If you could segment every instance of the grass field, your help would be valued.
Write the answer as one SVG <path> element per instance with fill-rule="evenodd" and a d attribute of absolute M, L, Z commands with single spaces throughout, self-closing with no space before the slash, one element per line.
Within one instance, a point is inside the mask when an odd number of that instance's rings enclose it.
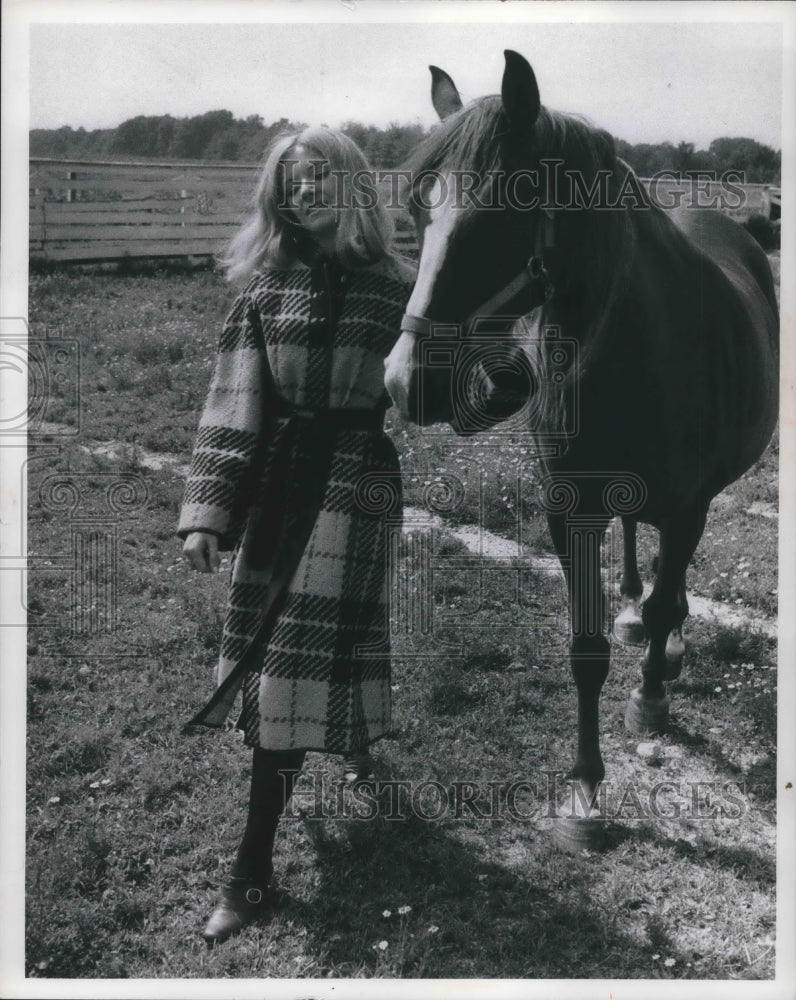
<path fill-rule="evenodd" d="M 233 294 L 215 273 L 63 274 L 33 276 L 30 301 L 31 335 L 79 341 L 79 414 L 69 387 L 55 384 L 38 441 L 50 452 L 29 462 L 29 550 L 37 568 L 29 574 L 27 975 L 45 977 L 768 978 L 774 973 L 776 647 L 763 625 L 777 613 L 777 440 L 754 469 L 717 499 L 690 572 L 689 590 L 749 616 L 744 628 L 693 618 L 686 668 L 672 688 L 672 730 L 646 753 L 622 726 L 625 699 L 637 681 L 640 650 L 616 645 L 602 704 L 609 847 L 601 854 L 563 855 L 549 841 L 549 792 L 572 761 L 576 704 L 567 666 L 565 599 L 559 575 L 521 562 L 473 558 L 451 532 L 457 524 L 480 524 L 543 556 L 549 545 L 533 487 L 533 451 L 520 434 L 465 440 L 393 424 L 413 508 L 434 484 L 461 483 L 443 528 L 405 534 L 396 570 L 407 595 L 423 588 L 423 538 L 435 572 L 429 594 L 432 634 L 409 618 L 394 635 L 394 734 L 375 748 L 380 809 L 368 820 L 350 789 L 341 790 L 337 760 L 312 753 L 277 844 L 276 867 L 282 905 L 273 919 L 210 951 L 198 935 L 234 854 L 244 812 L 249 757 L 234 733 L 181 736 L 180 727 L 210 692 L 227 582 L 225 573 L 201 578 L 183 564 L 174 531 L 191 444 L 211 369 L 215 340 Z M 70 569 L 77 536 L 95 553 L 91 587 Z M 129 508 L 109 508 L 108 486 L 119 478 L 130 487 Z M 106 582 L 117 589 L 115 627 L 102 629 Z M 643 564 L 649 567 L 654 533 L 641 533 Z M 66 508 L 57 477 L 75 486 Z"/>

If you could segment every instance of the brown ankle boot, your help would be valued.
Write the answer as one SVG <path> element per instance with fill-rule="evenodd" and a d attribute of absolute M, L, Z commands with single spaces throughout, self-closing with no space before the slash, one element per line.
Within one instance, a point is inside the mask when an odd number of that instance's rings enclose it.
<path fill-rule="evenodd" d="M 220 943 L 239 931 L 267 911 L 273 900 L 268 883 L 260 883 L 245 878 L 231 877 L 221 891 L 220 900 L 202 933 L 205 940 L 210 944 Z"/>

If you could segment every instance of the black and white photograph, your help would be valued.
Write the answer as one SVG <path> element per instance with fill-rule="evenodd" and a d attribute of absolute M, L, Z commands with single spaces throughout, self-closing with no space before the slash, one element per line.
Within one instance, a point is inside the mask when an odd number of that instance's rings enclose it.
<path fill-rule="evenodd" d="M 0 620 L 2 645 L 0 994 L 11 997 L 648 996 L 787 998 L 796 990 L 794 901 L 796 576 L 794 209 L 796 16 L 789 3 L 549 3 L 367 0 L 288 2 L 4 2 L 3 9 Z"/>

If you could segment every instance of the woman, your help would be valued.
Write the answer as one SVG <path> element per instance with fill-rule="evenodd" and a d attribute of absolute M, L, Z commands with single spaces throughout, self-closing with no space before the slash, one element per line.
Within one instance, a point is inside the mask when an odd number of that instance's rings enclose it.
<path fill-rule="evenodd" d="M 253 753 L 248 819 L 231 875 L 203 935 L 210 942 L 222 941 L 260 914 L 271 878 L 274 836 L 307 749 L 356 757 L 390 729 L 390 670 L 387 613 L 387 519 L 401 518 L 397 455 L 382 429 L 387 400 L 383 385 L 383 361 L 396 341 L 414 273 L 391 249 L 392 225 L 383 207 L 374 201 L 367 163 L 356 145 L 343 134 L 315 127 L 277 141 L 263 167 L 255 193 L 255 210 L 232 242 L 224 262 L 230 279 L 249 279 L 223 327 L 213 378 L 199 427 L 178 528 L 189 563 L 203 573 L 219 568 L 219 550 L 235 548 L 227 613 L 222 637 L 216 693 L 191 723 L 223 726 L 237 692 L 242 689 L 242 709 L 237 723 Z M 391 495 L 392 504 L 372 502 Z"/>

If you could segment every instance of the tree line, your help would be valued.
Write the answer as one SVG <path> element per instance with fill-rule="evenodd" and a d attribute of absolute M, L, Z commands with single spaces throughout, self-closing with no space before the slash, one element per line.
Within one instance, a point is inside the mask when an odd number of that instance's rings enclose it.
<path fill-rule="evenodd" d="M 218 110 L 191 117 L 177 118 L 170 115 L 133 117 L 115 128 L 89 130 L 67 126 L 56 129 L 33 129 L 30 133 L 30 156 L 68 159 L 184 159 L 258 163 L 269 143 L 282 132 L 299 130 L 305 125 L 283 118 L 268 124 L 258 114 L 239 120 L 228 110 Z M 712 170 L 720 173 L 726 170 L 743 171 L 747 182 L 780 183 L 781 153 L 753 139 L 740 137 L 722 137 L 712 141 L 706 150 L 697 150 L 693 143 L 632 144 L 617 139 L 617 152 L 644 178 L 666 170 L 678 171 Z M 349 121 L 341 127 L 361 148 L 372 165 L 377 168 L 393 168 L 401 164 L 426 132 L 420 125 L 392 123 L 385 128 Z"/>

